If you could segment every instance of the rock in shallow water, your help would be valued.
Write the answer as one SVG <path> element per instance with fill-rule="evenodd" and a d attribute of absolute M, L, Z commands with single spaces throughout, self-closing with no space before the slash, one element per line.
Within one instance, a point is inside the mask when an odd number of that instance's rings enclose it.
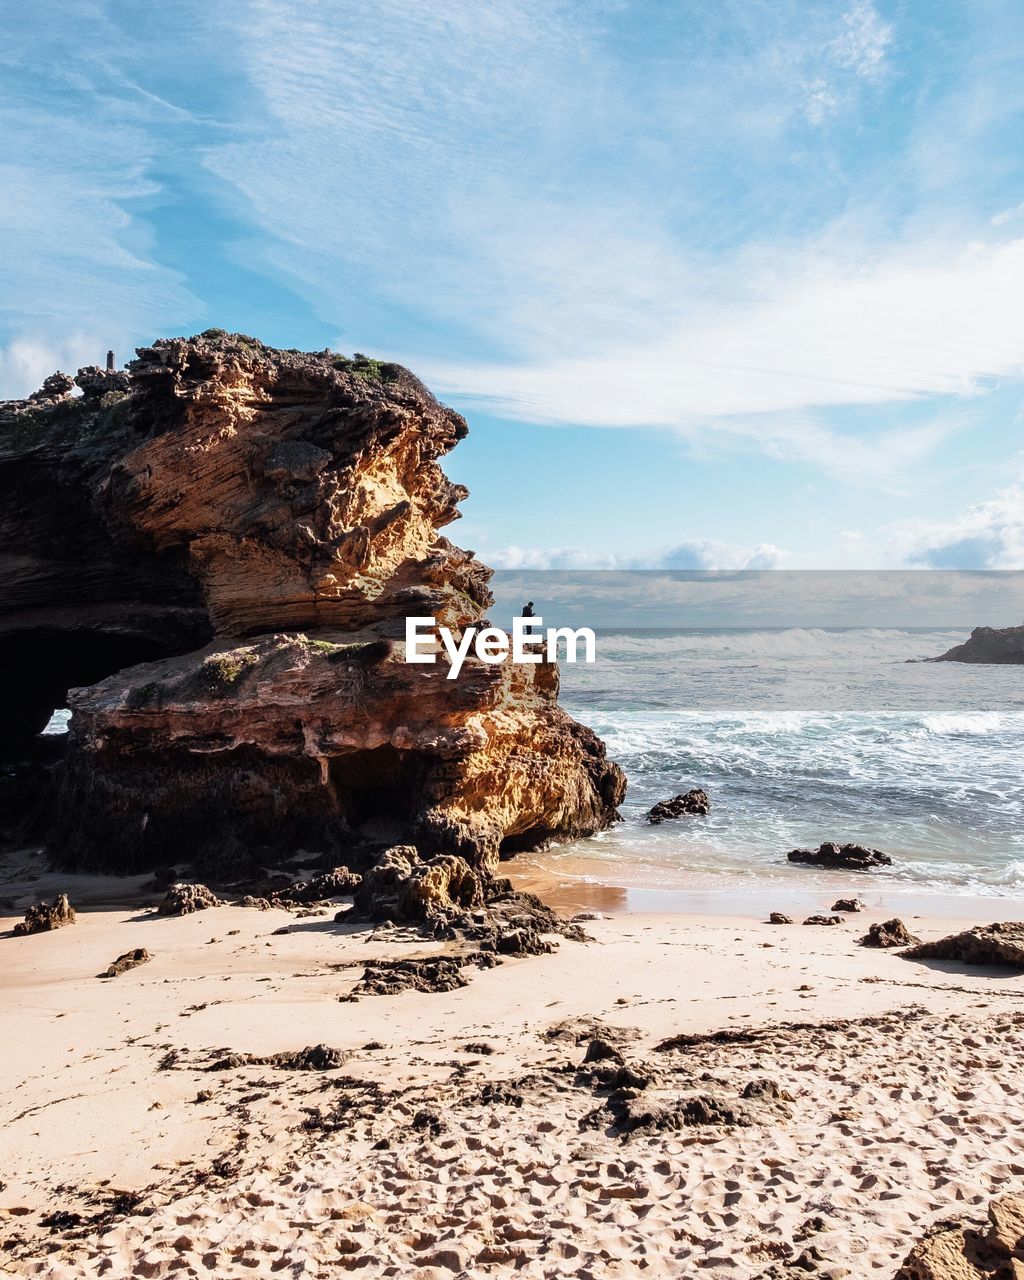
<path fill-rule="evenodd" d="M 893 859 L 883 852 L 853 843 L 839 844 L 835 842 L 823 842 L 817 850 L 801 849 L 792 850 L 787 855 L 788 862 L 832 869 L 851 870 L 868 870 L 876 867 L 893 865 Z"/>
<path fill-rule="evenodd" d="M 692 789 L 685 793 L 681 793 L 670 799 L 658 803 L 651 808 L 646 816 L 647 822 L 656 826 L 666 820 L 689 815 L 705 816 L 710 813 L 710 798 L 703 789 Z"/>

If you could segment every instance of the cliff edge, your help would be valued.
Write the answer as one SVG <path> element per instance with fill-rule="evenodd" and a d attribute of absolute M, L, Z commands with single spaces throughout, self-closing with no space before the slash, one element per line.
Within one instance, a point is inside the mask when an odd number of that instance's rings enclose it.
<path fill-rule="evenodd" d="M 81 370 L 75 380 L 56 374 L 28 400 L 0 404 L 0 658 L 8 675 L 9 713 L 0 732 L 0 757 L 10 772 L 39 749 L 38 735 L 56 706 L 73 712 L 63 758 L 47 767 L 39 804 L 49 848 L 64 865 L 127 871 L 186 861 L 226 869 L 304 849 L 342 855 L 362 841 L 415 843 L 427 852 L 457 853 L 489 870 L 503 853 L 598 831 L 614 821 L 626 781 L 597 738 L 558 708 L 558 665 L 492 666 L 470 657 L 457 680 L 447 681 L 447 664 L 407 665 L 400 640 L 407 615 L 430 615 L 455 630 L 481 621 L 490 604 L 489 569 L 441 535 L 467 491 L 447 480 L 437 461 L 467 434 L 463 417 L 438 403 L 408 369 L 359 357 L 275 350 L 251 338 L 213 331 L 143 347 L 126 371 Z"/>

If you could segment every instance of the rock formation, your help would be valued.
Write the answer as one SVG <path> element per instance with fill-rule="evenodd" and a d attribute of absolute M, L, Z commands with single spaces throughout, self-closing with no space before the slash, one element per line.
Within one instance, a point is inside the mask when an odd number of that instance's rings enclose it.
<path fill-rule="evenodd" d="M 180 883 L 171 885 L 166 895 L 157 908 L 157 914 L 165 916 L 180 916 L 223 905 L 206 885 L 194 883 Z"/>
<path fill-rule="evenodd" d="M 670 799 L 656 803 L 646 815 L 646 820 L 653 825 L 657 825 L 668 819 L 672 819 L 687 815 L 707 816 L 710 812 L 710 799 L 704 789 L 692 789 L 685 793 L 678 794 Z"/>
<path fill-rule="evenodd" d="M 910 946 L 919 942 L 918 938 L 910 933 L 903 921 L 898 918 L 892 918 L 883 922 L 875 922 L 870 925 L 867 934 L 859 941 L 865 946 L 886 949 Z"/>
<path fill-rule="evenodd" d="M 148 962 L 153 958 L 151 953 L 145 948 L 136 948 L 118 956 L 98 977 L 107 979 L 119 976 L 132 969 Z"/>
<path fill-rule="evenodd" d="M 925 660 L 931 662 L 957 662 L 979 664 L 1024 664 L 1024 625 L 1004 628 L 979 627 L 974 629 L 967 641 L 950 649 L 942 655 Z"/>
<path fill-rule="evenodd" d="M 892 858 L 883 852 L 851 843 L 840 845 L 834 842 L 824 842 L 817 850 L 801 849 L 792 850 L 787 855 L 788 862 L 842 870 L 866 870 L 881 866 L 892 865 Z"/>
<path fill-rule="evenodd" d="M 557 665 L 488 665 L 472 656 L 451 682 L 443 655 L 435 666 L 404 663 L 404 617 L 429 616 L 455 630 L 480 622 L 491 601 L 488 568 L 437 532 L 455 519 L 466 490 L 447 481 L 437 461 L 467 433 L 462 416 L 439 404 L 408 370 L 360 358 L 273 350 L 252 339 L 210 331 L 141 348 L 127 371 L 81 370 L 74 398 L 67 377 L 55 375 L 33 398 L 0 406 L 0 657 L 13 675 L 0 740 L 0 760 L 13 766 L 39 750 L 37 735 L 55 707 L 69 706 L 73 715 L 64 760 L 46 771 L 53 790 L 42 805 L 49 848 L 69 867 L 126 871 L 190 862 L 221 874 L 307 849 L 331 855 L 401 842 L 492 870 L 501 854 L 598 831 L 614 821 L 626 782 L 598 739 L 559 709 Z"/>
<path fill-rule="evenodd" d="M 932 942 L 922 943 L 902 953 L 905 958 L 917 960 L 930 959 L 952 960 L 978 965 L 1004 966 L 1024 970 L 1024 922 L 1009 921 L 980 926 Z"/>
<path fill-rule="evenodd" d="M 15 935 L 25 935 L 49 931 L 76 923 L 76 914 L 66 894 L 60 894 L 54 900 L 52 904 L 43 902 L 29 908 L 23 921 L 15 925 L 13 931 Z"/>
<path fill-rule="evenodd" d="M 1006 1195 L 990 1202 L 987 1213 L 988 1221 L 983 1225 L 941 1223 L 911 1249 L 894 1280 L 1013 1280 L 1024 1271 L 1024 1195 Z"/>

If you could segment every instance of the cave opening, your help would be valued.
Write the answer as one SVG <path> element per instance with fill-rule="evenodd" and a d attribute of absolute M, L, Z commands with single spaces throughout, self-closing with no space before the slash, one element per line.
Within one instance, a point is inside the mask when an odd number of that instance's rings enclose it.
<path fill-rule="evenodd" d="M 424 789 L 430 769 L 437 761 L 424 751 L 402 750 L 386 745 L 376 748 L 351 752 L 333 759 L 330 766 L 330 781 L 342 817 L 350 828 L 376 839 L 395 841 L 411 838 L 410 826 L 424 806 Z"/>
<path fill-rule="evenodd" d="M 69 689 L 93 684 L 126 667 L 167 656 L 174 651 L 152 635 L 139 635 L 128 632 L 40 629 L 24 629 L 0 637 L 0 666 L 5 678 L 5 708 L 0 723 L 0 748 L 7 757 L 46 746 L 52 752 L 57 740 L 67 741 L 55 712 L 67 710 Z"/>

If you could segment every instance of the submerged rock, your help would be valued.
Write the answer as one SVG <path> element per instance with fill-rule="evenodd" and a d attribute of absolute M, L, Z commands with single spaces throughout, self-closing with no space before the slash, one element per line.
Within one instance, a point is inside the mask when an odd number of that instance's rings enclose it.
<path fill-rule="evenodd" d="M 202 910 L 222 906 L 221 902 L 206 885 L 197 883 L 179 883 L 171 886 L 164 898 L 157 908 L 157 914 L 164 916 L 179 916 L 193 913 Z"/>
<path fill-rule="evenodd" d="M 902 920 L 898 918 L 893 918 L 884 922 L 876 922 L 870 925 L 867 933 L 861 940 L 861 945 L 880 948 L 894 948 L 908 946 L 919 942 L 918 938 L 911 934 Z"/>
<path fill-rule="evenodd" d="M 29 908 L 23 921 L 15 925 L 13 932 L 17 935 L 27 935 L 56 929 L 76 922 L 76 914 L 66 894 L 59 894 L 51 904 L 43 902 Z"/>
<path fill-rule="evenodd" d="M 956 1225 L 945 1222 L 932 1229 L 907 1255 L 894 1280 L 1010 1280 L 1020 1274 L 1024 1260 L 1024 1195 L 1006 1195 L 989 1202 L 986 1224 L 968 1223 Z"/>
<path fill-rule="evenodd" d="M 1024 625 L 1004 628 L 978 627 L 973 630 L 967 641 L 950 649 L 942 655 L 925 660 L 929 662 L 954 662 L 997 665 L 1024 664 Z"/>
<path fill-rule="evenodd" d="M 903 953 L 904 958 L 917 960 L 930 959 L 954 960 L 977 965 L 1005 966 L 1024 970 L 1024 921 L 996 922 L 986 926 L 977 926 L 969 930 L 934 941 L 920 944 Z"/>
<path fill-rule="evenodd" d="M 691 789 L 672 798 L 655 804 L 646 815 L 646 819 L 650 824 L 657 825 L 666 820 L 689 815 L 705 816 L 710 813 L 711 802 L 708 795 L 703 789 Z"/>
<path fill-rule="evenodd" d="M 823 842 L 817 850 L 803 849 L 796 849 L 789 852 L 786 859 L 792 863 L 816 866 L 831 869 L 854 870 L 866 870 L 881 866 L 893 865 L 893 859 L 883 852 L 853 843 L 840 844 L 833 842 Z"/>

